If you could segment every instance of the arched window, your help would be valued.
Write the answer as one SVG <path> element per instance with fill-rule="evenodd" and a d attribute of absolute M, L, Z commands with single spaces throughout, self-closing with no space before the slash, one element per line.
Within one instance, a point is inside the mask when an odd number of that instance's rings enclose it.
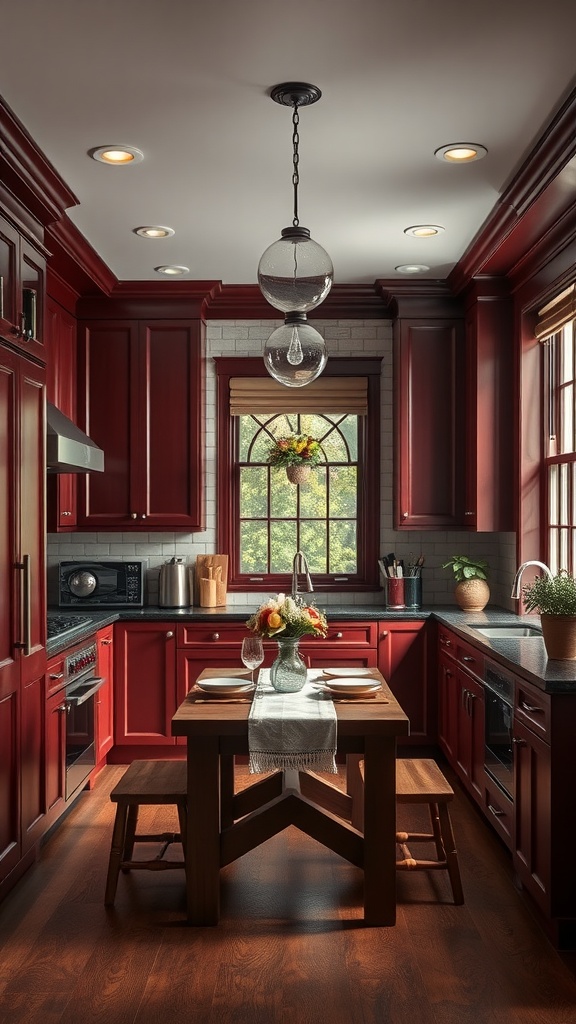
<path fill-rule="evenodd" d="M 376 589 L 378 585 L 379 501 L 378 403 L 380 360 L 337 360 L 348 372 L 339 375 L 334 392 L 330 386 L 314 394 L 310 390 L 282 389 L 274 398 L 274 411 L 258 411 L 258 405 L 270 407 L 270 397 L 262 398 L 276 384 L 251 378 L 258 360 L 217 359 L 219 387 L 219 464 L 218 515 L 220 548 L 230 555 L 229 590 L 286 589 L 296 550 L 304 551 L 317 590 Z M 320 463 L 311 470 L 305 484 L 290 483 L 284 468 L 269 465 L 269 450 L 275 439 L 303 435 L 312 436 L 320 445 Z M 361 383 L 363 397 L 359 407 L 351 378 Z M 236 400 L 239 382 L 241 401 Z"/>

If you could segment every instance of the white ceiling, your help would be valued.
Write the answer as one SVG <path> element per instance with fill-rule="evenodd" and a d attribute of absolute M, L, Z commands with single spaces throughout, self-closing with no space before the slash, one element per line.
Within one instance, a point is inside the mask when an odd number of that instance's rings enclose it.
<path fill-rule="evenodd" d="M 189 279 L 217 279 L 229 284 L 254 283 L 260 254 L 292 221 L 292 129 L 290 108 L 277 105 L 267 95 L 273 85 L 287 81 L 311 82 L 322 90 L 322 100 L 300 113 L 300 221 L 331 254 L 338 284 L 358 284 L 395 276 L 398 263 L 426 263 L 432 268 L 424 277 L 444 278 L 453 267 L 575 82 L 576 3 L 572 0 L 305 0 L 113 0 L 9 0 L 1 13 L 0 93 L 80 201 L 68 214 L 119 280 L 160 280 L 153 267 L 163 263 L 189 266 Z M 144 162 L 127 168 L 108 167 L 89 159 L 88 150 L 102 144 L 126 144 L 143 150 Z M 480 142 L 489 149 L 485 160 L 465 166 L 442 164 L 433 155 L 438 146 L 459 141 Z M 132 230 L 145 223 L 173 226 L 175 237 L 160 241 L 141 240 Z M 446 227 L 436 239 L 417 240 L 402 233 L 406 226 L 430 222 Z"/>

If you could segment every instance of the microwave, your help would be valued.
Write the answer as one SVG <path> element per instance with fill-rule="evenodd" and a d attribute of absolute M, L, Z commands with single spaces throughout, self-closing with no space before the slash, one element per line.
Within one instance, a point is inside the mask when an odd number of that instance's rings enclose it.
<path fill-rule="evenodd" d="M 60 561 L 59 566 L 59 607 L 101 609 L 135 607 L 142 607 L 144 595 L 144 580 L 146 560 L 131 559 L 130 561 L 96 561 L 90 560 Z"/>

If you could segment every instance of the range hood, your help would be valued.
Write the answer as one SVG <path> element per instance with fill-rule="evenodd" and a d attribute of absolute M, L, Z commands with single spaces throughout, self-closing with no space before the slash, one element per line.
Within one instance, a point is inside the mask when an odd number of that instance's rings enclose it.
<path fill-rule="evenodd" d="M 50 473 L 89 472 L 102 472 L 104 468 L 104 453 L 88 436 L 67 417 L 51 403 L 47 402 L 47 468 Z"/>

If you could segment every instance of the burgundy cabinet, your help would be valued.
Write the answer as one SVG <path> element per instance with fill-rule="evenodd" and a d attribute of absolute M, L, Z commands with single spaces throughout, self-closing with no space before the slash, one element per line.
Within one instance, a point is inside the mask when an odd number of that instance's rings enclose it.
<path fill-rule="evenodd" d="M 45 347 L 43 329 L 46 262 L 46 253 L 40 241 L 25 237 L 8 218 L 0 213 L 0 336 L 25 352 L 29 357 L 45 360 Z"/>
<path fill-rule="evenodd" d="M 95 530 L 169 530 L 190 532 L 204 528 L 203 459 L 204 432 L 203 327 L 200 321 L 160 320 L 147 322 L 133 320 L 81 321 L 79 349 L 79 416 L 82 427 L 105 452 L 105 473 L 87 474 L 79 481 L 78 526 Z"/>
<path fill-rule="evenodd" d="M 395 451 L 395 524 L 398 529 L 420 530 L 461 528 L 464 522 L 465 477 L 464 472 L 464 322 L 461 318 L 432 320 L 402 318 L 396 323 L 394 349 Z"/>
<path fill-rule="evenodd" d="M 515 753 L 515 791 L 514 795 L 515 821 L 513 860 L 519 878 L 543 912 L 549 915 L 550 911 L 552 804 L 551 779 L 551 747 L 545 740 L 526 725 L 516 714 L 514 720 L 513 738 Z"/>
<path fill-rule="evenodd" d="M 482 683 L 484 672 L 484 662 L 482 654 L 474 647 L 466 643 L 445 627 L 440 626 L 438 632 L 438 684 L 439 740 L 441 748 L 471 795 L 483 808 L 486 803 L 484 760 L 485 740 L 484 690 Z"/>
<path fill-rule="evenodd" d="M 66 746 L 66 710 L 63 691 L 53 694 L 47 698 L 45 716 L 45 780 L 46 788 L 47 826 L 51 825 L 65 808 L 65 768 Z"/>
<path fill-rule="evenodd" d="M 171 720 L 177 706 L 176 665 L 176 625 L 171 622 L 126 622 L 116 624 L 114 640 L 114 733 L 116 746 L 144 747 L 175 746 L 176 740 L 171 734 Z"/>
<path fill-rule="evenodd" d="M 75 318 L 54 300 L 48 296 L 46 303 L 46 319 L 45 330 L 47 354 L 47 399 L 74 422 L 77 421 L 76 397 L 77 389 L 76 381 L 77 375 L 76 357 L 77 343 L 77 326 Z M 48 475 L 48 505 L 47 509 L 48 527 L 53 532 L 75 529 L 77 518 L 77 475 L 73 473 L 54 473 Z"/>
<path fill-rule="evenodd" d="M 456 759 L 457 732 L 458 722 L 458 681 L 453 660 L 440 651 L 438 658 L 438 742 L 449 763 L 454 764 Z"/>
<path fill-rule="evenodd" d="M 379 622 L 378 667 L 410 721 L 410 737 L 406 742 L 413 744 L 433 742 L 436 736 L 434 688 L 430 686 L 429 673 L 428 634 L 425 621 L 421 620 L 390 621 Z"/>
<path fill-rule="evenodd" d="M 473 797 L 482 805 L 485 800 L 484 777 L 485 724 L 484 711 L 484 689 L 470 674 L 458 669 L 456 689 L 457 715 L 455 768 Z"/>
<path fill-rule="evenodd" d="M 113 626 L 111 625 L 98 631 L 96 640 L 97 646 L 97 659 L 96 674 L 104 678 L 105 682 L 96 694 L 95 707 L 95 740 L 96 764 L 99 765 L 113 745 L 114 741 L 113 715 L 114 671 L 113 654 L 114 650 L 113 641 Z"/>
<path fill-rule="evenodd" d="M 45 589 L 45 548 L 44 531 L 45 497 L 44 369 L 11 350 L 0 345 L 0 881 L 11 871 L 36 835 L 43 804 L 42 687 L 46 664 L 45 645 L 46 612 Z"/>

